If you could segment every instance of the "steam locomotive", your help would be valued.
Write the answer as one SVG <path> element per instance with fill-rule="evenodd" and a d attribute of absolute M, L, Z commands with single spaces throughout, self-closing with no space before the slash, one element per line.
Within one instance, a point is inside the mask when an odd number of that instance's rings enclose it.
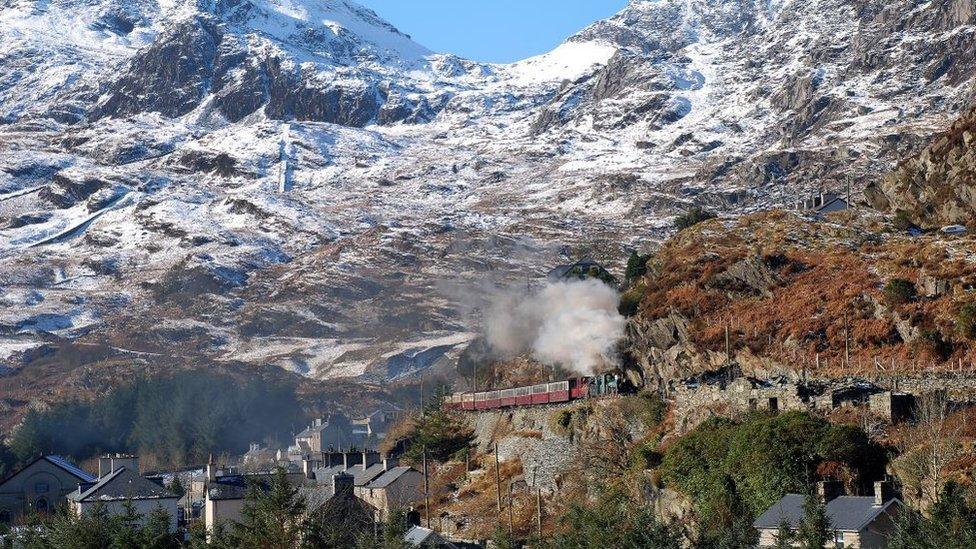
<path fill-rule="evenodd" d="M 445 397 L 443 405 L 447 408 L 469 411 L 498 409 L 551 404 L 618 394 L 627 391 L 629 386 L 624 378 L 616 373 L 607 373 L 594 376 L 576 377 L 564 381 L 552 382 L 493 391 L 456 393 Z"/>

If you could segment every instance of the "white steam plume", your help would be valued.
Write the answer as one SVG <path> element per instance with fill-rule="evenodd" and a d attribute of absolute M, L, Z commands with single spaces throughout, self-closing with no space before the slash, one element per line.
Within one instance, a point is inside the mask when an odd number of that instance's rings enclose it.
<path fill-rule="evenodd" d="M 618 362 L 616 345 L 624 335 L 626 320 L 618 313 L 619 293 L 598 280 L 588 279 L 550 283 L 540 290 L 529 294 L 503 294 L 496 297 L 487 309 L 484 325 L 486 339 L 494 353 L 508 357 L 528 353 L 545 364 L 562 366 L 581 374 L 591 374 L 601 367 Z"/>

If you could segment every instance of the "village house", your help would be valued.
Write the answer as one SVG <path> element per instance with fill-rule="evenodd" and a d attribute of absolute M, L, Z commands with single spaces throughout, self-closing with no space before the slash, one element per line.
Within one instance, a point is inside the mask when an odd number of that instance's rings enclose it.
<path fill-rule="evenodd" d="M 327 420 L 320 418 L 315 419 L 310 425 L 294 436 L 294 443 L 284 450 L 278 450 L 277 457 L 279 464 L 289 463 L 300 464 L 305 457 L 321 453 L 344 444 L 351 445 L 351 434 L 347 424 L 345 430 L 339 417 L 331 417 Z"/>
<path fill-rule="evenodd" d="M 129 505 L 146 520 L 149 514 L 161 509 L 167 514 L 170 520 L 170 531 L 175 532 L 178 525 L 178 496 L 162 486 L 162 480 L 156 481 L 140 476 L 137 457 L 117 454 L 100 458 L 99 465 L 99 478 L 89 482 L 82 482 L 76 490 L 67 496 L 69 507 L 76 515 L 81 516 L 92 511 L 95 507 L 102 507 L 111 517 L 125 514 Z"/>
<path fill-rule="evenodd" d="M 361 487 L 384 472 L 387 466 L 395 465 L 394 461 L 387 459 L 383 459 L 379 453 L 375 451 L 363 450 L 365 451 L 329 452 L 321 454 L 320 458 L 310 458 L 305 461 L 304 469 L 308 478 L 315 481 L 327 490 L 331 484 L 333 476 L 340 473 L 345 473 L 353 476 L 356 488 Z"/>
<path fill-rule="evenodd" d="M 391 509 L 408 507 L 422 498 L 423 477 L 421 473 L 410 467 L 400 465 L 395 458 L 383 457 L 374 450 L 360 452 L 331 452 L 323 454 L 321 463 L 309 459 L 305 468 L 310 479 L 314 479 L 324 490 L 329 490 L 333 476 L 342 473 L 353 477 L 355 495 L 378 510 L 381 516 L 385 516 Z"/>
<path fill-rule="evenodd" d="M 384 439 L 389 428 L 401 415 L 402 410 L 394 405 L 387 404 L 360 418 L 352 419 L 350 423 L 351 427 L 351 438 L 354 443 L 366 448 L 373 447 Z"/>
<path fill-rule="evenodd" d="M 828 546 L 840 549 L 885 549 L 896 527 L 897 515 L 903 504 L 895 496 L 890 482 L 875 482 L 874 496 L 844 496 L 842 483 L 834 481 L 818 482 L 817 495 L 825 505 L 834 539 Z M 795 531 L 805 515 L 803 508 L 806 496 L 798 494 L 787 494 L 768 509 L 753 523 L 760 534 L 759 547 L 774 547 L 780 526 L 786 520 Z"/>
<path fill-rule="evenodd" d="M 206 528 L 211 530 L 219 523 L 229 524 L 240 521 L 242 517 L 242 512 L 249 488 L 265 489 L 270 484 L 275 472 L 247 473 L 224 473 L 218 470 L 217 466 L 212 457 L 207 465 L 203 493 L 204 497 L 203 506 L 203 516 Z M 304 473 L 288 473 L 288 481 L 294 486 L 301 486 L 306 478 Z"/>
<path fill-rule="evenodd" d="M 276 459 L 276 455 L 274 451 L 258 443 L 251 443 L 248 451 L 241 457 L 241 467 L 245 470 L 267 470 L 269 466 L 273 465 Z"/>
<path fill-rule="evenodd" d="M 382 517 L 389 516 L 390 510 L 405 508 L 423 498 L 423 474 L 410 467 L 404 466 L 397 466 L 388 469 L 381 475 L 362 486 L 356 488 L 356 495 L 377 509 Z"/>
<path fill-rule="evenodd" d="M 81 483 L 90 483 L 96 481 L 95 477 L 59 456 L 50 455 L 38 458 L 0 482 L 0 525 L 13 525 L 21 522 L 25 516 L 31 513 L 44 513 L 54 509 L 67 495 L 76 490 Z"/>
<path fill-rule="evenodd" d="M 319 484 L 304 486 L 301 491 L 306 503 L 311 520 L 326 527 L 356 532 L 364 531 L 372 528 L 376 519 L 376 510 L 366 502 L 356 496 L 354 492 L 354 476 L 344 473 L 338 473 L 332 477 L 329 490 L 323 490 Z"/>

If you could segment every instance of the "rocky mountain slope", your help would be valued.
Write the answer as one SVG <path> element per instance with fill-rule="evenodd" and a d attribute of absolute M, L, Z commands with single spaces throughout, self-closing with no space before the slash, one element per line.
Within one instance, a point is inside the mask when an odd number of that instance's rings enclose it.
<path fill-rule="evenodd" d="M 824 219 L 777 211 L 728 220 L 709 220 L 677 234 L 650 259 L 648 273 L 629 290 L 626 298 L 637 304 L 627 333 L 632 366 L 652 384 L 673 382 L 734 365 L 747 375 L 763 378 L 807 375 L 813 377 L 872 376 L 880 374 L 958 371 L 961 364 L 968 372 L 976 361 L 971 291 L 976 283 L 973 236 L 949 236 L 938 233 L 915 236 L 894 228 L 883 216 L 871 211 L 841 212 Z"/>
<path fill-rule="evenodd" d="M 448 358 L 472 337 L 486 285 L 526 284 L 554 264 L 585 253 L 615 266 L 626 256 L 622 248 L 666 236 L 673 216 L 693 202 L 736 213 L 792 202 L 814 188 L 872 181 L 958 114 L 973 93 L 976 18 L 969 0 L 897 1 L 634 0 L 618 15 L 587 28 L 550 53 L 508 65 L 482 64 L 426 50 L 372 12 L 347 0 L 0 0 L 0 361 L 12 377 L 74 341 L 124 360 L 232 361 L 277 366 L 315 377 L 396 378 Z"/>
<path fill-rule="evenodd" d="M 897 213 L 916 223 L 926 226 L 952 224 L 970 224 L 976 214 L 976 109 L 973 109 L 952 124 L 951 128 L 937 137 L 934 142 L 918 154 L 899 164 L 898 168 L 879 182 L 870 186 L 866 191 L 866 195 L 874 207 Z"/>

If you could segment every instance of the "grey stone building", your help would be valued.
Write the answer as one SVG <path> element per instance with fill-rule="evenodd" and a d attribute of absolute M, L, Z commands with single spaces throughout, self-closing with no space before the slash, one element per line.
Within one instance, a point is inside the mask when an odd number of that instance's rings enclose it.
<path fill-rule="evenodd" d="M 67 495 L 76 490 L 80 484 L 94 482 L 95 477 L 61 457 L 52 455 L 39 457 L 0 483 L 0 524 L 17 524 L 28 514 L 33 512 L 44 513 L 52 510 L 62 503 Z"/>
<path fill-rule="evenodd" d="M 895 497 L 889 482 L 876 482 L 874 496 L 845 496 L 838 482 L 823 482 L 818 484 L 818 496 L 825 505 L 827 515 L 830 520 L 833 537 L 832 547 L 847 549 L 883 549 L 888 547 L 888 540 L 895 531 L 898 514 L 902 507 L 901 501 Z M 787 494 L 768 509 L 753 523 L 760 534 L 759 547 L 774 547 L 781 524 L 785 521 L 794 530 L 798 527 L 804 516 L 803 508 L 806 496 L 799 494 Z"/>

